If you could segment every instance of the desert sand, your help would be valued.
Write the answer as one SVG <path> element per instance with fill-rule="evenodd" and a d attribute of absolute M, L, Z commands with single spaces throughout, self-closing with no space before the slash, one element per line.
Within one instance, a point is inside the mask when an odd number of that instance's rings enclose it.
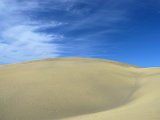
<path fill-rule="evenodd" d="M 160 120 L 160 68 L 142 68 L 134 66 L 107 60 L 83 58 L 59 58 L 55 59 L 47 59 L 15 64 L 6 65 L 0 66 L 0 120 Z"/>

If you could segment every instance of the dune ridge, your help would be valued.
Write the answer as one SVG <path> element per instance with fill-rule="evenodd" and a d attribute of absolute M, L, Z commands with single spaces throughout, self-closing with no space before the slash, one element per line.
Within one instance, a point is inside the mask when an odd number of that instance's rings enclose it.
<path fill-rule="evenodd" d="M 160 68 L 142 68 L 113 61 L 107 60 L 83 58 L 58 58 L 56 59 L 47 59 L 16 64 L 8 65 L 4 65 L 3 68 L 0 68 L 0 119 L 5 120 L 107 120 L 105 119 L 114 120 L 160 120 L 159 110 L 160 112 L 160 95 L 157 93 L 160 89 Z"/>

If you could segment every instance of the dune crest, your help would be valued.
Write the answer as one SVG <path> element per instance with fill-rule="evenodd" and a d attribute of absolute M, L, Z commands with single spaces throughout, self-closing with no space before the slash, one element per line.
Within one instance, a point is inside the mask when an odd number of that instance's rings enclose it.
<path fill-rule="evenodd" d="M 48 59 L 16 64 L 3 66 L 3 68 L 0 68 L 0 120 L 59 120 L 107 120 L 105 119 L 114 120 L 160 120 L 159 110 L 160 112 L 160 95 L 158 94 L 160 82 L 160 68 L 140 68 L 133 66 L 107 60 L 94 59 L 80 58 L 59 58 L 57 59 Z"/>

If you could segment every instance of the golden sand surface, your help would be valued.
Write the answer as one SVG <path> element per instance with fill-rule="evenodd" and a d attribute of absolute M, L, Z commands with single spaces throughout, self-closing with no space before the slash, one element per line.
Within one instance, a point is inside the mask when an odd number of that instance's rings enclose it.
<path fill-rule="evenodd" d="M 112 61 L 106 60 L 86 58 L 58 58 L 54 59 L 47 59 L 8 65 L 4 65 L 0 67 L 0 120 L 160 120 L 160 68 L 141 68 Z"/>

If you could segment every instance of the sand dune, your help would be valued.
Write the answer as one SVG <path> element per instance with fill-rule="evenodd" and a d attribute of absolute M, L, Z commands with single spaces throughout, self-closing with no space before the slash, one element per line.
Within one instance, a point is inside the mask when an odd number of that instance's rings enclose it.
<path fill-rule="evenodd" d="M 8 65 L 6 65 L 0 68 L 0 120 L 160 120 L 160 93 L 159 95 L 160 87 L 160 68 L 140 68 L 133 66 L 111 61 L 105 60 L 96 59 L 78 58 L 60 58 L 58 59 L 48 59 L 23 63 Z"/>

